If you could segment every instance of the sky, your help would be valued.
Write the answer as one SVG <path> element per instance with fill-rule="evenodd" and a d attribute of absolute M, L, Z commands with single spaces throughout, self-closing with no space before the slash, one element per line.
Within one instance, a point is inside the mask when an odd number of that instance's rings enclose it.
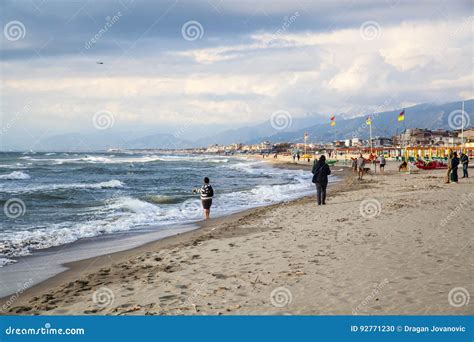
<path fill-rule="evenodd" d="M 473 65 L 473 2 L 468 0 L 435 1 L 369 0 L 355 1 L 223 1 L 219 0 L 187 1 L 46 1 L 42 0 L 6 1 L 0 3 L 1 34 L 0 39 L 1 105 L 0 144 L 19 140 L 30 143 L 43 137 L 76 132 L 83 133 L 106 130 L 152 131 L 158 133 L 178 132 L 186 128 L 204 128 L 206 133 L 256 124 L 271 119 L 274 113 L 284 113 L 294 118 L 316 113 L 329 116 L 333 114 L 349 117 L 428 102 L 441 103 L 474 98 Z"/>

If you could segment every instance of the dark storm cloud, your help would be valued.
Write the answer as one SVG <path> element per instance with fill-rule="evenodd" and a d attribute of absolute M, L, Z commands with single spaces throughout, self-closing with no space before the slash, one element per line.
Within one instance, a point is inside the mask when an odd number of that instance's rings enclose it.
<path fill-rule="evenodd" d="M 374 1 L 164 1 L 134 1 L 130 0 L 110 1 L 9 1 L 2 2 L 2 26 L 13 20 L 21 21 L 26 27 L 26 36 L 22 45 L 3 40 L 1 58 L 5 60 L 28 59 L 39 57 L 45 58 L 53 56 L 86 54 L 92 56 L 108 55 L 126 51 L 136 54 L 152 50 L 157 54 L 170 50 L 183 50 L 198 47 L 212 47 L 228 42 L 247 41 L 249 34 L 256 32 L 275 32 L 280 28 L 284 19 L 298 12 L 298 19 L 291 27 L 291 32 L 309 31 L 316 32 L 325 32 L 345 28 L 359 27 L 362 22 L 375 19 L 380 25 L 389 25 L 412 20 L 423 20 L 428 21 L 447 20 L 472 10 L 472 3 L 468 1 L 400 1 L 396 0 Z M 204 38 L 198 41 L 191 42 L 181 39 L 181 29 L 183 24 L 190 20 L 197 20 L 204 28 Z M 97 42 L 87 49 L 87 43 L 103 30 L 107 22 L 120 12 L 120 18 Z"/>

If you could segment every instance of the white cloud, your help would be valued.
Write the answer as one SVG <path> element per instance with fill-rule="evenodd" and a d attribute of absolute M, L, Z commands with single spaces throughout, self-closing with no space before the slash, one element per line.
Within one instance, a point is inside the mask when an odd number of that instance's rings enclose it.
<path fill-rule="evenodd" d="M 288 31 L 275 36 L 274 32 L 257 32 L 247 37 L 247 43 L 226 43 L 216 47 L 171 51 L 159 56 L 124 58 L 108 63 L 105 68 L 75 68 L 85 61 L 67 61 L 72 69 L 60 68 L 52 63 L 39 68 L 37 64 L 25 65 L 13 62 L 3 64 L 4 79 L 3 88 L 6 101 L 2 114 L 5 123 L 10 115 L 23 106 L 25 97 L 30 98 L 35 115 L 28 117 L 29 124 L 40 126 L 59 126 L 66 131 L 90 126 L 90 116 L 98 110 L 108 109 L 116 114 L 116 126 L 131 124 L 158 125 L 164 122 L 178 125 L 185 118 L 199 116 L 209 123 L 220 123 L 235 126 L 264 121 L 276 110 L 287 110 L 297 116 L 307 112 L 347 112 L 353 115 L 372 110 L 390 98 L 390 105 L 397 107 L 407 103 L 440 102 L 472 97 L 472 19 L 454 21 L 401 23 L 397 26 L 381 26 L 380 38 L 368 41 L 362 38 L 358 27 L 320 33 L 308 32 L 292 33 Z M 58 122 L 58 118 L 65 118 L 65 122 Z"/>

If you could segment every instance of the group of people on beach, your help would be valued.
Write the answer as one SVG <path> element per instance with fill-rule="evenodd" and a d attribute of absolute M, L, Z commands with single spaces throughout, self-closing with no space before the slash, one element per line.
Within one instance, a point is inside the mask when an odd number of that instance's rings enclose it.
<path fill-rule="evenodd" d="M 352 168 L 353 172 L 358 174 L 358 179 L 361 180 L 363 179 L 363 175 L 367 172 L 369 168 L 366 167 L 366 160 L 361 153 L 358 158 L 353 158 L 352 161 Z M 381 173 L 384 173 L 385 171 L 386 160 L 384 155 L 382 153 L 378 158 L 376 156 L 371 154 L 369 157 L 369 161 L 373 160 L 374 165 L 376 165 L 377 159 L 379 159 L 378 160 L 380 164 L 380 169 Z"/>
<path fill-rule="evenodd" d="M 452 183 L 458 183 L 458 168 L 460 164 L 462 164 L 463 176 L 462 178 L 468 178 L 468 169 L 469 159 L 468 155 L 462 152 L 459 159 L 457 152 L 451 152 L 448 159 L 447 166 L 446 183 L 454 182 Z"/>
<path fill-rule="evenodd" d="M 326 205 L 326 191 L 328 183 L 328 176 L 332 173 L 328 164 L 327 165 L 325 155 L 321 155 L 319 160 L 315 160 L 312 169 L 312 182 L 316 185 L 317 195 L 317 201 L 318 205 Z M 463 178 L 468 178 L 468 170 L 469 158 L 467 154 L 461 153 L 459 158 L 457 152 L 453 152 L 449 155 L 448 162 L 448 166 L 446 178 L 446 183 L 454 182 L 458 183 L 458 167 L 461 163 L 463 172 Z M 212 199 L 214 195 L 214 191 L 211 185 L 208 177 L 205 177 L 203 186 L 198 189 L 194 189 L 192 193 L 199 193 L 201 200 L 205 219 L 208 219 L 210 215 L 210 210 L 212 203 Z M 357 158 L 352 158 L 352 168 L 353 172 L 358 174 L 358 179 L 362 181 L 364 174 L 369 170 L 366 166 L 366 160 L 361 153 Z M 381 173 L 384 173 L 386 162 L 385 156 L 382 153 L 379 157 L 370 155 L 369 160 L 373 160 L 374 164 L 378 159 Z M 403 166 L 408 167 L 405 160 L 403 164 L 399 167 L 399 171 Z M 293 155 L 293 160 L 299 157 L 299 155 Z"/>

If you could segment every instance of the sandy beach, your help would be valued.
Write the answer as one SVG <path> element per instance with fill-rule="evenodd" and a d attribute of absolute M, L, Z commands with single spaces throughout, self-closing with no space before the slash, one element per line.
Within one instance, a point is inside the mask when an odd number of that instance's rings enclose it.
<path fill-rule="evenodd" d="M 402 314 L 459 315 L 474 314 L 474 301 L 464 301 L 466 294 L 474 294 L 473 279 L 474 270 L 473 235 L 474 179 L 461 179 L 459 184 L 443 184 L 444 171 L 425 171 L 409 174 L 396 172 L 396 163 L 389 163 L 386 173 L 369 174 L 360 182 L 346 167 L 332 166 L 333 174 L 340 175 L 342 180 L 330 187 L 326 206 L 317 206 L 313 196 L 243 212 L 203 223 L 200 229 L 164 239 L 127 251 L 106 255 L 68 264 L 69 270 L 28 289 L 16 298 L 8 297 L 1 300 L 8 314 L 77 315 L 280 315 L 361 314 L 398 315 Z M 281 160 L 268 159 L 284 167 L 290 167 Z"/>

